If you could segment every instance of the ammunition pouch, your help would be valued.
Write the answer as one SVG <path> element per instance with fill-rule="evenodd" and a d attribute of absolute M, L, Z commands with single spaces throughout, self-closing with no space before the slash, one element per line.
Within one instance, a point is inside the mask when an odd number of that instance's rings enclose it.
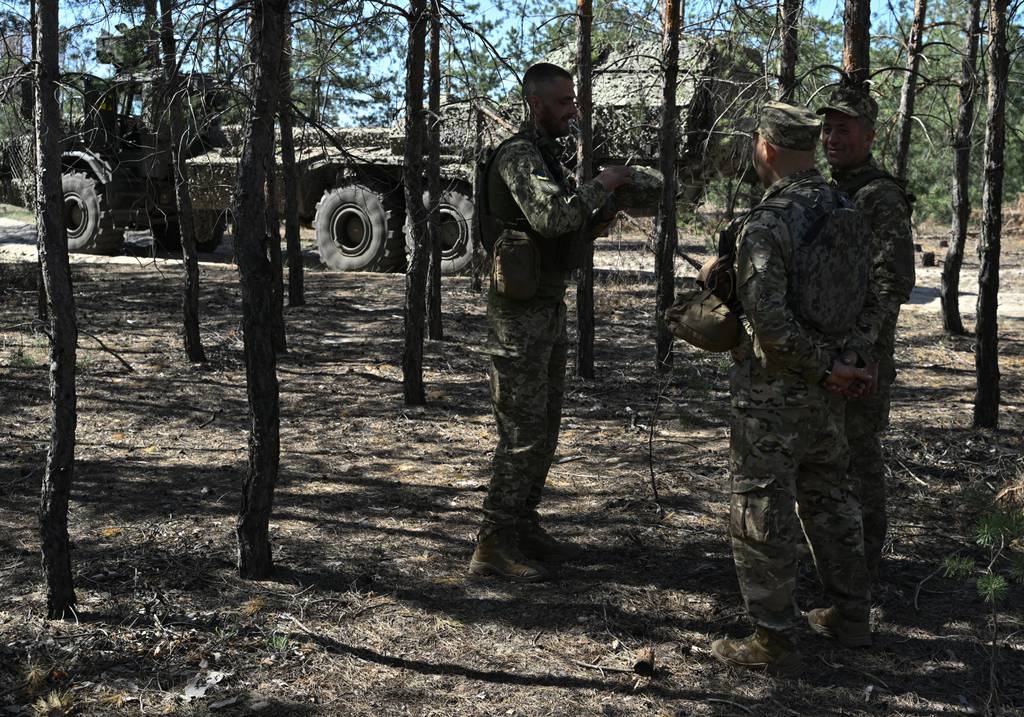
<path fill-rule="evenodd" d="M 541 271 L 541 256 L 535 241 L 525 232 L 512 229 L 505 229 L 494 243 L 491 277 L 492 285 L 499 296 L 508 299 L 524 301 L 533 298 L 538 291 Z"/>

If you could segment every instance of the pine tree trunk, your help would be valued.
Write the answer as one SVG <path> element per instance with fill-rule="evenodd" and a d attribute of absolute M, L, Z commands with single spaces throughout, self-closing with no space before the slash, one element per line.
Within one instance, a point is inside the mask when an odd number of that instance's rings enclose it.
<path fill-rule="evenodd" d="M 266 173 L 266 205 L 268 234 L 267 239 L 267 250 L 273 276 L 272 291 L 273 317 L 273 337 L 275 351 L 279 354 L 287 353 L 287 342 L 283 313 L 284 301 L 283 268 L 283 259 L 281 247 L 281 228 L 278 210 L 276 166 L 276 152 L 272 151 Z M 274 141 L 272 132 L 272 148 Z"/>
<path fill-rule="evenodd" d="M 844 83 L 860 89 L 868 78 L 870 67 L 870 0 L 846 0 L 843 15 L 844 33 L 843 69 L 846 76 Z"/>
<path fill-rule="evenodd" d="M 673 304 L 675 283 L 674 265 L 676 248 L 678 240 L 676 196 L 678 143 L 677 126 L 677 89 L 679 65 L 679 49 L 681 10 L 682 0 L 662 0 L 662 63 L 664 74 L 659 166 L 665 181 L 659 216 L 657 245 L 655 259 L 656 293 L 656 369 L 660 372 L 670 371 L 673 365 L 672 336 L 663 318 L 665 311 Z"/>
<path fill-rule="evenodd" d="M 42 561 L 47 593 L 47 616 L 52 619 L 65 618 L 76 603 L 70 560 L 68 528 L 68 504 L 73 475 L 77 415 L 75 378 L 77 330 L 63 214 L 63 197 L 61 179 L 61 117 L 57 99 L 58 77 L 58 0 L 39 0 L 36 21 L 35 93 L 36 173 L 35 207 L 38 231 L 38 247 L 50 316 L 49 381 L 51 404 L 50 441 L 42 483 L 39 511 Z"/>
<path fill-rule="evenodd" d="M 779 6 L 779 23 L 781 42 L 779 61 L 779 77 L 778 100 L 793 103 L 796 86 L 796 70 L 798 55 L 798 35 L 797 28 L 802 8 L 802 0 L 782 0 Z"/>
<path fill-rule="evenodd" d="M 426 240 L 427 212 L 423 202 L 423 158 L 424 130 L 423 91 L 426 29 L 428 22 L 426 0 L 411 0 L 409 12 L 409 34 L 406 64 L 405 101 L 405 132 L 406 138 L 403 168 L 403 179 L 407 217 L 406 228 L 411 238 L 412 249 L 406 280 L 405 312 L 404 316 L 403 391 L 406 405 L 423 405 L 425 401 L 423 378 L 423 344 L 424 340 L 426 276 L 429 258 Z"/>
<path fill-rule="evenodd" d="M 281 154 L 283 181 L 285 224 L 285 238 L 288 257 L 288 306 L 293 307 L 305 305 L 304 290 L 304 271 L 301 248 L 298 203 L 298 186 L 295 154 L 293 113 L 291 105 L 293 82 L 291 66 L 293 29 L 291 23 L 291 12 L 285 18 L 286 35 L 284 52 L 282 58 L 282 96 L 280 100 L 278 113 L 281 138 Z"/>
<path fill-rule="evenodd" d="M 899 131 L 895 164 L 895 175 L 901 179 L 906 179 L 906 175 L 916 94 L 916 84 L 921 55 L 925 18 L 927 11 L 927 0 L 915 0 L 915 7 L 908 45 L 907 73 L 902 88 L 898 119 Z"/>
<path fill-rule="evenodd" d="M 439 0 L 430 0 L 430 43 L 428 99 L 428 134 L 427 186 L 429 199 L 428 240 L 430 251 L 427 302 L 427 325 L 429 338 L 433 340 L 443 340 L 441 297 L 441 249 L 439 204 L 441 191 L 440 164 L 440 17 Z"/>
<path fill-rule="evenodd" d="M 969 180 L 970 172 L 971 132 L 974 120 L 974 107 L 978 85 L 976 71 L 979 38 L 980 0 L 968 0 L 966 26 L 966 41 L 963 55 L 960 80 L 957 119 L 952 141 L 954 155 L 952 202 L 952 221 L 950 242 L 943 264 L 941 290 L 941 300 L 944 329 L 951 334 L 960 335 L 965 333 L 959 307 L 959 284 L 970 214 Z"/>
<path fill-rule="evenodd" d="M 36 281 L 37 287 L 37 317 L 40 322 L 48 322 L 47 297 L 43 272 L 42 256 L 38 257 Z M 37 58 L 37 5 L 36 0 L 30 0 L 30 10 L 29 29 L 31 37 L 31 58 Z M 34 115 L 35 109 L 35 81 L 32 84 L 31 103 L 22 107 L 26 114 L 30 112 Z M 34 156 L 31 162 L 35 163 L 37 160 Z M 33 144 L 33 153 L 36 148 Z"/>
<path fill-rule="evenodd" d="M 184 91 L 177 79 L 176 66 L 176 47 L 173 22 L 174 0 L 160 0 L 160 41 L 163 53 L 164 90 L 162 106 L 168 111 L 171 138 L 170 147 L 179 228 L 183 255 L 184 279 L 182 298 L 184 348 L 187 359 L 194 363 L 206 362 L 206 358 L 200 335 L 199 320 L 199 273 L 192 206 L 189 188 L 189 174 L 185 145 L 187 141 L 185 121 L 181 104 Z"/>
<path fill-rule="evenodd" d="M 576 50 L 577 70 L 577 98 L 580 114 L 579 126 L 580 132 L 577 144 L 577 182 L 581 184 L 593 178 L 592 89 L 592 25 L 593 15 L 592 0 L 577 0 L 577 46 Z M 577 376 L 591 380 L 595 375 L 594 347 L 595 335 L 593 257 L 592 243 L 584 253 L 583 265 L 577 270 Z"/>
<path fill-rule="evenodd" d="M 471 288 L 476 292 L 482 292 L 482 275 L 487 270 L 488 258 L 483 245 L 479 221 L 474 220 L 471 224 L 470 231 L 473 250 L 472 275 Z M 483 134 L 484 130 L 484 117 L 482 112 L 477 109 L 474 112 L 474 139 L 473 152 L 474 162 L 481 161 L 484 150 Z M 479 172 L 474 172 L 473 181 L 473 198 L 478 207 L 481 200 L 482 184 Z"/>
<path fill-rule="evenodd" d="M 279 465 L 279 392 L 273 336 L 273 271 L 266 250 L 268 235 L 266 204 L 267 170 L 272 164 L 274 119 L 279 98 L 280 68 L 287 0 L 253 0 L 251 54 L 254 67 L 253 95 L 248 115 L 247 130 L 237 177 L 233 207 L 234 229 L 234 249 L 242 286 L 243 332 L 248 398 L 251 416 L 248 469 L 243 481 L 241 506 L 236 528 L 239 547 L 238 573 L 244 578 L 263 579 L 274 573 L 269 534 L 269 520 Z"/>
<path fill-rule="evenodd" d="M 989 13 L 988 82 L 987 118 L 984 152 L 984 178 L 982 202 L 983 224 L 978 250 L 980 267 L 976 317 L 975 361 L 977 378 L 973 422 L 974 427 L 993 428 L 998 427 L 998 411 L 1000 400 L 1000 376 L 998 362 L 998 325 L 997 320 L 1004 164 L 1005 113 L 1008 67 L 1006 27 L 1007 0 L 991 0 Z"/>

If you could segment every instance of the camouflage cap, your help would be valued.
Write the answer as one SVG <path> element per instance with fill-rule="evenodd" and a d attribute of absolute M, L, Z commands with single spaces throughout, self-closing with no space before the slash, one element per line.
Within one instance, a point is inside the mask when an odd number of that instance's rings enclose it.
<path fill-rule="evenodd" d="M 820 132 L 821 120 L 806 107 L 773 101 L 765 104 L 758 118 L 757 129 L 758 134 L 773 145 L 784 148 L 802 151 L 814 150 L 817 145 Z"/>
<path fill-rule="evenodd" d="M 614 193 L 617 209 L 648 209 L 657 207 L 661 201 L 664 184 L 663 176 L 660 171 L 649 167 L 641 166 L 634 166 L 632 181 L 617 188 Z"/>
<path fill-rule="evenodd" d="M 863 91 L 848 87 L 840 87 L 833 91 L 829 97 L 827 104 L 817 109 L 817 114 L 822 115 L 829 111 L 836 111 L 852 117 L 862 117 L 873 123 L 877 120 L 878 108 L 876 101 Z"/>

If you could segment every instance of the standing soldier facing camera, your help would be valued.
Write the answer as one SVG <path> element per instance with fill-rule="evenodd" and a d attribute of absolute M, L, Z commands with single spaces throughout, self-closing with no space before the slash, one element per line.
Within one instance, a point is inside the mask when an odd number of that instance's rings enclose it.
<path fill-rule="evenodd" d="M 891 388 L 896 376 L 894 357 L 895 331 L 901 305 L 909 300 L 915 281 L 914 253 L 912 240 L 910 199 L 901 182 L 878 166 L 870 155 L 878 106 L 870 96 L 852 88 L 840 88 L 831 95 L 827 104 L 817 112 L 824 117 L 820 139 L 836 186 L 851 197 L 866 219 L 871 234 L 872 282 L 878 301 L 877 311 L 864 329 L 871 342 L 871 358 L 877 365 L 877 390 L 861 399 L 848 402 L 846 417 L 846 431 L 851 453 L 849 473 L 859 493 L 863 511 L 865 552 L 870 576 L 877 579 L 887 527 L 885 483 L 881 436 L 888 424 Z"/>
<path fill-rule="evenodd" d="M 712 645 L 712 656 L 728 664 L 777 672 L 794 672 L 801 663 L 795 640 L 799 619 L 794 597 L 801 524 L 811 546 L 819 576 L 831 605 L 806 615 L 811 628 L 850 645 L 870 644 L 869 597 L 859 507 L 845 476 L 848 458 L 843 421 L 847 393 L 856 393 L 858 382 L 871 383 L 871 372 L 856 366 L 860 358 L 854 351 L 857 320 L 868 296 L 869 257 L 862 219 L 847 198 L 831 188 L 815 167 L 815 150 L 820 129 L 819 119 L 806 108 L 770 101 L 759 116 L 752 160 L 755 171 L 767 191 L 745 220 L 735 242 L 735 282 L 743 323 L 730 374 L 732 421 L 730 437 L 732 491 L 729 528 L 738 580 L 755 633 L 744 639 L 717 639 Z"/>
<path fill-rule="evenodd" d="M 485 351 L 491 356 L 490 391 L 499 436 L 477 544 L 469 566 L 473 574 L 494 574 L 516 581 L 533 582 L 549 576 L 544 563 L 562 562 L 578 555 L 578 547 L 554 539 L 541 525 L 537 508 L 558 441 L 567 357 L 565 290 L 568 272 L 580 266 L 585 248 L 613 215 L 611 192 L 630 181 L 632 169 L 620 166 L 605 168 L 595 179 L 574 187 L 559 160 L 561 149 L 555 139 L 569 135 L 578 115 L 572 77 L 564 68 L 542 62 L 525 71 L 522 90 L 530 114 L 520 131 L 500 145 L 487 164 L 478 208 L 485 246 L 491 247 L 492 273 L 488 297 L 489 335 Z"/>

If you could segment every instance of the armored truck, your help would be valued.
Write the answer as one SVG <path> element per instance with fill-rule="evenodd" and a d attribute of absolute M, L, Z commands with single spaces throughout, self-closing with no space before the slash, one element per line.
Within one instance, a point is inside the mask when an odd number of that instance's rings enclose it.
<path fill-rule="evenodd" d="M 102 36 L 97 39 L 97 61 L 115 66 L 112 79 L 85 73 L 62 72 L 59 96 L 62 120 L 62 171 L 63 211 L 69 248 L 71 252 L 115 254 L 121 250 L 126 228 L 151 229 L 156 243 L 170 249 L 181 246 L 171 164 L 171 136 L 158 104 L 161 71 L 147 50 L 148 37 L 138 30 L 118 36 Z M 0 169 L 7 190 L 27 205 L 34 193 L 33 137 L 29 134 L 9 140 L 0 151 Z M 193 113 L 182 143 L 187 153 L 200 155 L 224 140 L 216 125 Z M 178 88 L 202 99 L 198 107 L 210 107 L 217 96 L 214 81 L 207 75 L 195 74 L 180 78 Z M 21 85 L 23 107 L 31 108 L 31 83 L 26 79 Z M 211 245 L 200 240 L 201 250 Z"/>

